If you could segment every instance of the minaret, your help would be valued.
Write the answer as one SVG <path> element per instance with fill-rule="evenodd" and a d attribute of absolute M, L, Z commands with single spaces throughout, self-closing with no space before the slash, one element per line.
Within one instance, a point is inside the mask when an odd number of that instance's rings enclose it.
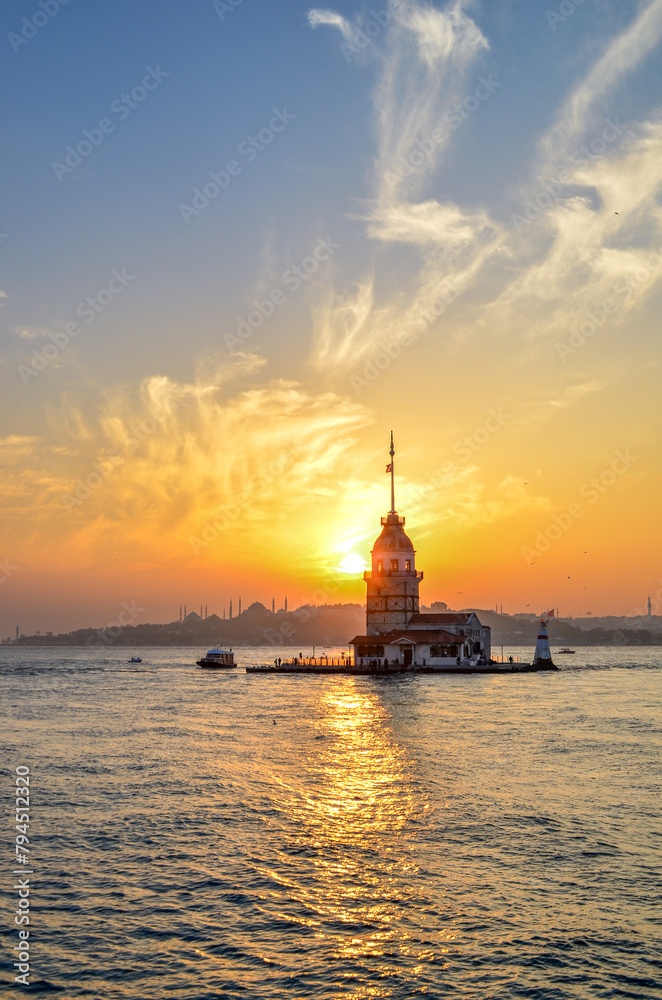
<path fill-rule="evenodd" d="M 649 595 L 647 603 L 647 611 L 648 617 L 652 617 L 652 610 L 651 599 Z"/>
<path fill-rule="evenodd" d="M 230 599 L 229 608 L 229 619 L 231 620 L 233 616 L 233 604 L 232 599 Z"/>
<path fill-rule="evenodd" d="M 239 596 L 238 603 L 238 616 L 241 616 L 242 611 L 242 607 L 241 596 Z"/>
<path fill-rule="evenodd" d="M 284 603 L 284 610 L 286 614 L 288 610 L 288 601 L 287 596 L 285 596 Z"/>
<path fill-rule="evenodd" d="M 185 605 L 184 603 L 184 619 L 186 619 L 187 615 L 186 603 Z"/>
<path fill-rule="evenodd" d="M 181 624 L 182 620 L 182 605 L 180 602 L 179 615 L 179 621 Z"/>
<path fill-rule="evenodd" d="M 272 600 L 272 614 L 275 614 L 275 597 L 273 597 Z"/>
<path fill-rule="evenodd" d="M 382 530 L 371 551 L 372 569 L 363 575 L 367 586 L 366 635 L 378 635 L 397 628 L 405 628 L 413 615 L 419 612 L 419 585 L 424 573 L 415 571 L 415 551 L 412 543 L 404 531 L 405 518 L 398 515 L 395 508 L 394 481 L 394 454 L 395 456 L 392 431 L 389 454 L 391 459 L 385 470 L 391 475 L 391 508 L 387 516 L 381 518 Z"/>

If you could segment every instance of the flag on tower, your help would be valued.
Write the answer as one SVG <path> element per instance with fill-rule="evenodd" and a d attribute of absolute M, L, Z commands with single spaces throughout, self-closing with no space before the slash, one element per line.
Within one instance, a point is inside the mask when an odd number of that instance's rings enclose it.
<path fill-rule="evenodd" d="M 555 613 L 554 609 L 552 609 L 547 611 L 547 617 L 549 618 L 553 618 L 555 617 Z"/>
<path fill-rule="evenodd" d="M 392 464 L 388 464 L 386 467 L 386 473 L 388 473 L 392 472 Z"/>

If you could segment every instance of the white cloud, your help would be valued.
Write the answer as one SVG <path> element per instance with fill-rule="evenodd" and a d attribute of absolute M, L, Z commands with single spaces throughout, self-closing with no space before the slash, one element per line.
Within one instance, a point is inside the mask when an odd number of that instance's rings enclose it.
<path fill-rule="evenodd" d="M 355 294 L 330 292 L 314 311 L 313 365 L 328 372 L 351 367 L 402 331 L 415 336 L 427 327 L 446 306 L 439 302 L 456 297 L 474 282 L 485 261 L 500 249 L 501 232 L 483 208 L 476 211 L 430 199 L 420 200 L 420 192 L 438 168 L 456 127 L 464 119 L 454 110 L 474 92 L 468 83 L 468 73 L 489 44 L 475 23 L 465 12 L 465 4 L 459 0 L 443 11 L 414 1 L 394 12 L 380 47 L 381 71 L 374 98 L 378 153 L 374 170 L 374 198 L 363 218 L 369 236 L 379 244 L 408 245 L 418 258 L 418 272 L 408 288 L 397 291 L 385 304 L 375 302 L 373 274 L 358 279 Z M 329 11 L 326 22 L 335 24 Z"/>
<path fill-rule="evenodd" d="M 311 9 L 308 13 L 308 20 L 311 27 L 315 28 L 319 26 L 332 26 L 339 29 L 348 43 L 352 43 L 354 39 L 354 32 L 348 21 L 340 15 L 327 9 Z"/>
<path fill-rule="evenodd" d="M 575 89 L 561 110 L 556 123 L 540 144 L 543 163 L 547 166 L 564 161 L 591 124 L 591 120 L 599 109 L 605 107 L 607 98 L 620 82 L 643 62 L 659 43 L 662 38 L 662 0 L 654 0 L 642 7 L 630 25 L 610 43 L 602 56 L 598 59 L 584 79 Z"/>

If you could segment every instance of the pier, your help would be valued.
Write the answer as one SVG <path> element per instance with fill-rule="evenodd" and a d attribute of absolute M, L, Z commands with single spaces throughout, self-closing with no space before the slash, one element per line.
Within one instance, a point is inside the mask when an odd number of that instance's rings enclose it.
<path fill-rule="evenodd" d="M 462 665 L 434 665 L 413 663 L 405 665 L 391 663 L 385 666 L 383 661 L 372 661 L 357 665 L 348 657 L 342 659 L 327 657 L 316 658 L 310 657 L 301 657 L 275 664 L 265 664 L 245 667 L 246 673 L 265 675 L 280 674 L 315 674 L 357 676 L 387 676 L 421 674 L 452 674 L 456 675 L 479 674 L 503 674 L 536 672 L 541 668 L 525 662 L 491 662 L 484 664 L 473 663 Z"/>

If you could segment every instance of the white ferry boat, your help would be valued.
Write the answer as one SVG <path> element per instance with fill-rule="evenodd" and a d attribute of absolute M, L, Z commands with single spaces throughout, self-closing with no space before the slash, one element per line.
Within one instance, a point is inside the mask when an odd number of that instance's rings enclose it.
<path fill-rule="evenodd" d="M 226 669 L 236 667 L 233 651 L 219 647 L 219 648 L 210 649 L 204 657 L 196 661 L 197 665 L 202 668 L 211 669 Z"/>

